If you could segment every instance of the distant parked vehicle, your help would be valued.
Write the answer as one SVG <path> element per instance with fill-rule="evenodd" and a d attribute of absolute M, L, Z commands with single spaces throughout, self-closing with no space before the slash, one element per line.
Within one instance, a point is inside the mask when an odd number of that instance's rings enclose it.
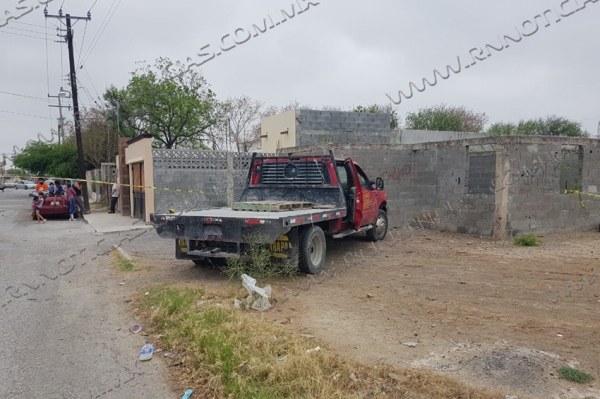
<path fill-rule="evenodd" d="M 16 190 L 21 189 L 26 189 L 24 190 L 31 189 L 35 189 L 36 185 L 36 183 L 32 181 L 26 180 L 22 180 L 24 181 L 19 181 L 15 183 L 15 188 Z"/>

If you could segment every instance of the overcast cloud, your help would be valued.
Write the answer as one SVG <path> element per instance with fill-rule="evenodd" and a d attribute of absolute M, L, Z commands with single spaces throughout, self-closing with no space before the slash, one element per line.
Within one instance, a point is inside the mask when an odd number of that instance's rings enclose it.
<path fill-rule="evenodd" d="M 595 137 L 600 119 L 600 79 L 597 70 L 600 65 L 600 0 L 578 0 L 586 8 L 557 22 L 549 14 L 550 26 L 538 17 L 539 31 L 467 69 L 472 48 L 500 44 L 498 37 L 536 29 L 532 24 L 522 28 L 522 23 L 552 8 L 560 9 L 562 0 L 506 0 L 501 2 L 488 0 L 420 0 L 313 0 L 318 5 L 226 52 L 219 50 L 222 36 L 231 34 L 223 43 L 230 44 L 237 28 L 251 29 L 270 16 L 274 23 L 282 21 L 282 8 L 290 13 L 296 0 L 235 1 L 231 0 L 189 0 L 169 1 L 115 0 L 119 5 L 102 36 L 78 73 L 81 86 L 80 101 L 86 106 L 98 100 L 109 85 L 125 86 L 138 61 L 152 61 L 161 55 L 188 63 L 201 63 L 200 49 L 207 45 L 221 55 L 198 67 L 221 99 L 245 94 L 271 105 L 284 105 L 295 99 L 314 106 L 333 105 L 344 107 L 370 103 L 390 103 L 387 93 L 397 100 L 399 89 L 409 94 L 409 82 L 421 83 L 423 76 L 432 81 L 434 68 L 445 74 L 446 64 L 457 65 L 457 55 L 463 60 L 463 71 L 405 100 L 397 107 L 401 116 L 422 107 L 444 103 L 464 106 L 489 115 L 491 121 L 510 121 L 556 114 L 578 121 Z M 42 98 L 34 99 L 0 93 L 0 110 L 37 116 L 41 118 L 0 112 L 0 153 L 12 154 L 14 145 L 21 147 L 41 133 L 49 137 L 50 128 L 56 128 L 57 108 L 47 109 L 48 77 L 51 96 L 57 94 L 68 72 L 68 54 L 65 44 L 49 42 L 47 60 L 44 27 L 47 21 L 49 36 L 54 41 L 56 20 L 45 21 L 42 7 L 0 29 L 0 91 Z M 87 53 L 114 0 L 97 0 L 82 44 L 86 22 L 75 24 L 75 42 L 78 52 Z M 95 0 L 64 0 L 63 12 L 84 16 Z M 4 10 L 14 10 L 18 0 L 0 0 L 0 19 L 5 17 Z M 57 14 L 63 0 L 53 0 L 47 5 L 51 14 Z M 564 5 L 565 14 L 578 7 L 574 0 Z M 247 37 L 240 30 L 238 43 Z M 306 9 L 308 1 L 298 0 Z"/>

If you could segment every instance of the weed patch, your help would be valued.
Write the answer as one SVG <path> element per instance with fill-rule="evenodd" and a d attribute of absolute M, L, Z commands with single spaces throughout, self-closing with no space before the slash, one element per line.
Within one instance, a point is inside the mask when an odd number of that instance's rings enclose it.
<path fill-rule="evenodd" d="M 119 271 L 131 271 L 135 268 L 134 267 L 133 263 L 125 258 L 116 250 L 112 252 L 114 262 Z"/>
<path fill-rule="evenodd" d="M 295 262 L 291 262 L 284 260 L 273 261 L 273 253 L 268 245 L 257 243 L 257 239 L 253 238 L 248 240 L 246 257 L 238 258 L 229 258 L 225 267 L 221 268 L 222 272 L 231 279 L 241 277 L 242 274 L 246 274 L 256 279 L 270 279 L 276 277 L 294 277 L 298 272 L 298 267 Z"/>
<path fill-rule="evenodd" d="M 520 235 L 522 236 L 515 237 L 514 242 L 515 245 L 520 246 L 536 246 L 540 245 L 539 238 L 535 235 Z"/>
<path fill-rule="evenodd" d="M 591 375 L 586 373 L 579 370 L 568 367 L 563 367 L 558 370 L 558 374 L 559 373 L 561 377 L 569 381 L 580 383 L 586 383 L 590 382 L 594 379 Z"/>
<path fill-rule="evenodd" d="M 140 309 L 150 322 L 147 331 L 152 335 L 160 337 L 154 346 L 180 355 L 173 363 L 183 363 L 185 367 L 170 368 L 184 389 L 193 387 L 197 397 L 238 399 L 315 398 L 349 398 L 372 397 L 382 394 L 390 398 L 424 398 L 502 399 L 504 395 L 469 388 L 454 380 L 425 370 L 400 370 L 385 366 L 367 367 L 340 358 L 321 346 L 321 351 L 307 351 L 319 345 L 315 340 L 292 334 L 273 324 L 256 317 L 256 313 L 237 310 L 232 307 L 233 298 L 239 293 L 234 292 L 219 298 L 193 286 L 163 285 L 144 289 L 149 294 L 140 296 Z"/>

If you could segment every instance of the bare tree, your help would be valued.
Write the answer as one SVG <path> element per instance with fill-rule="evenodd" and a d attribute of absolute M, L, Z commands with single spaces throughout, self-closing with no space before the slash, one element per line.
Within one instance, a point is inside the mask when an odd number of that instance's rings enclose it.
<path fill-rule="evenodd" d="M 225 146 L 228 150 L 232 148 L 239 152 L 248 152 L 250 148 L 260 140 L 259 134 L 256 134 L 255 125 L 260 123 L 261 113 L 264 104 L 261 101 L 250 98 L 249 96 L 244 95 L 242 96 L 230 99 L 226 102 L 227 110 L 226 115 L 223 119 L 226 126 L 219 125 L 221 129 L 225 127 L 224 133 Z"/>

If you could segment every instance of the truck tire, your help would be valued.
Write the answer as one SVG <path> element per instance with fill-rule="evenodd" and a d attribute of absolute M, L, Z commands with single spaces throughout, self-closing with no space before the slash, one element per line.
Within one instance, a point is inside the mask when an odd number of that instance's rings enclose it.
<path fill-rule="evenodd" d="M 387 233 L 388 227 L 388 221 L 387 214 L 384 210 L 380 209 L 378 212 L 376 223 L 371 230 L 367 230 L 366 234 L 368 239 L 373 242 L 382 241 L 385 237 Z"/>
<path fill-rule="evenodd" d="M 301 271 L 307 274 L 317 274 L 322 271 L 326 255 L 326 240 L 322 229 L 317 226 L 310 226 L 303 230 L 300 235 L 299 262 L 299 267 Z"/>

